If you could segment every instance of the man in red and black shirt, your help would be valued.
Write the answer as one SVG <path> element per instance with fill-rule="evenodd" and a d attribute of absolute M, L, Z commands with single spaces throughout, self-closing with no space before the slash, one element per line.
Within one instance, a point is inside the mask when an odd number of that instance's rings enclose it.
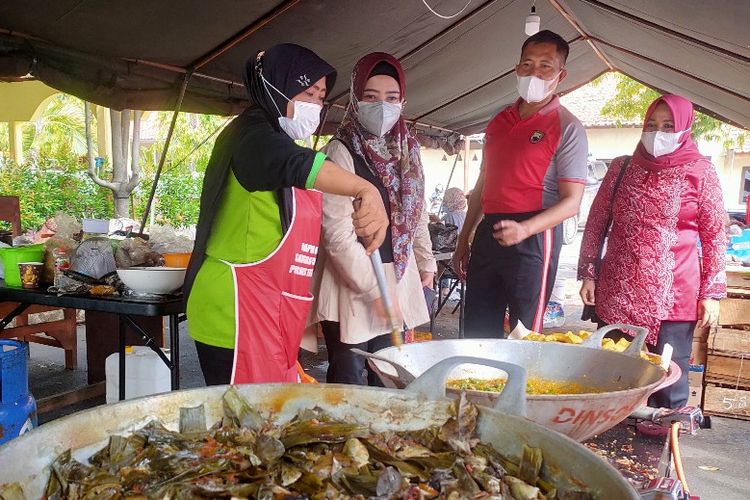
<path fill-rule="evenodd" d="M 544 311 L 552 290 L 562 241 L 562 222 L 578 212 L 586 178 L 588 146 L 583 126 L 560 102 L 554 91 L 567 74 L 564 68 L 569 49 L 564 39 L 549 31 L 542 31 L 525 40 L 516 70 L 520 99 L 494 116 L 486 130 L 482 169 L 469 203 L 468 213 L 454 255 L 454 269 L 466 283 L 465 331 L 467 337 L 504 338 L 503 324 L 506 308 L 509 309 L 511 329 L 520 321 L 525 327 L 538 332 L 542 329 Z M 468 242 L 475 232 L 473 243 Z"/>

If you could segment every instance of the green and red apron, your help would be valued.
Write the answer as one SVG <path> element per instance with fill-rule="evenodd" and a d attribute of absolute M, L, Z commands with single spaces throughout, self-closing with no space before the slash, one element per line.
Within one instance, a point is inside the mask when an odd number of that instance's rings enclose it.
<path fill-rule="evenodd" d="M 322 195 L 319 191 L 293 188 L 293 213 L 290 226 L 276 249 L 264 259 L 250 264 L 230 264 L 234 280 L 235 302 L 235 350 L 231 382 L 235 384 L 250 383 L 299 382 L 296 363 L 301 340 L 313 298 L 310 292 L 310 287 L 319 244 L 322 205 Z"/>

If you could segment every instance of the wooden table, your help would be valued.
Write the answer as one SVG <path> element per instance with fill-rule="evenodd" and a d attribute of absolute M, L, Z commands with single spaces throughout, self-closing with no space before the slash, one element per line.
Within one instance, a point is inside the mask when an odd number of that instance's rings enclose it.
<path fill-rule="evenodd" d="M 19 304 L 0 321 L 0 330 L 4 329 L 15 317 L 34 305 L 38 305 L 94 311 L 113 314 L 118 317 L 119 387 L 119 400 L 125 399 L 126 335 L 128 328 L 137 333 L 170 369 L 172 390 L 179 389 L 179 323 L 184 320 L 184 306 L 182 296 L 110 296 L 102 297 L 71 295 L 57 295 L 41 289 L 26 289 L 7 286 L 4 281 L 0 279 L 0 302 L 13 302 Z M 135 317 L 168 317 L 169 323 L 170 355 L 168 359 L 160 347 L 160 343 L 140 325 Z"/>

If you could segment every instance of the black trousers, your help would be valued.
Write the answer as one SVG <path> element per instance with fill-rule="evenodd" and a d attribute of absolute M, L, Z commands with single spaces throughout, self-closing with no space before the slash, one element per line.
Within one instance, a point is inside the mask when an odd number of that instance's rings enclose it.
<path fill-rule="evenodd" d="M 365 385 L 365 369 L 367 385 L 371 386 L 384 387 L 377 375 L 367 365 L 366 360 L 363 356 L 352 353 L 350 348 L 357 348 L 370 353 L 392 346 L 390 334 L 380 335 L 367 342 L 358 344 L 347 344 L 340 341 L 340 326 L 339 322 L 323 321 L 321 325 L 327 348 L 329 365 L 326 377 L 326 383 L 339 383 L 361 385 Z"/>
<path fill-rule="evenodd" d="M 660 355 L 666 343 L 670 344 L 673 348 L 672 360 L 679 366 L 682 372 L 680 377 L 674 384 L 651 395 L 648 400 L 648 406 L 662 408 L 679 408 L 686 405 L 689 394 L 688 376 L 689 368 L 689 359 L 691 354 L 693 333 L 696 325 L 696 321 L 662 321 L 659 332 L 656 345 L 646 344 L 650 352 Z M 630 337 L 617 330 L 606 335 L 616 341 L 623 337 L 630 341 Z M 605 325 L 600 323 L 600 327 Z"/>
<path fill-rule="evenodd" d="M 533 217 L 537 212 L 520 214 L 487 214 L 478 226 L 472 246 L 466 284 L 465 320 L 465 337 L 470 338 L 505 338 L 503 326 L 506 308 L 509 312 L 511 330 L 520 321 L 529 329 L 541 331 L 544 311 L 551 295 L 556 275 L 559 255 L 562 244 L 562 225 L 531 237 L 514 246 L 503 247 L 492 237 L 493 225 L 503 219 L 520 221 Z"/>
<path fill-rule="evenodd" d="M 199 361 L 204 377 L 207 386 L 216 385 L 224 385 L 230 383 L 234 358 L 234 349 L 230 349 L 213 346 L 195 341 Z"/>

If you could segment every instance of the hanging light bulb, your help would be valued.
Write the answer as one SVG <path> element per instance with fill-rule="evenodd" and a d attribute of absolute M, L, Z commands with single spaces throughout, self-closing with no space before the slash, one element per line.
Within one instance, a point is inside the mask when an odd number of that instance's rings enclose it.
<path fill-rule="evenodd" d="M 533 35 L 539 32 L 540 26 L 540 16 L 536 14 L 535 5 L 532 5 L 530 13 L 525 20 L 525 34 L 529 36 Z"/>

